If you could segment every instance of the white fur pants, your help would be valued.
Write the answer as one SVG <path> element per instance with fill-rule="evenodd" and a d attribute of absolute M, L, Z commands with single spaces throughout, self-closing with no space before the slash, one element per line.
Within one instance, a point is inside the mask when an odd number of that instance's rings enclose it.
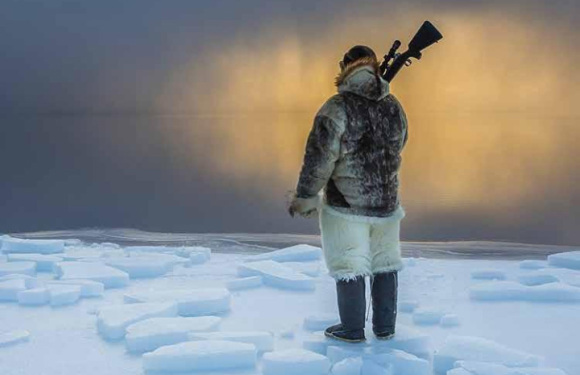
<path fill-rule="evenodd" d="M 376 273 L 398 271 L 402 269 L 402 264 L 399 235 L 401 219 L 406 215 L 401 207 L 392 216 L 385 218 L 377 218 L 344 214 L 325 205 L 320 211 L 320 224 L 324 257 L 331 276 L 337 280 L 349 280 L 361 276 L 369 276 Z"/>

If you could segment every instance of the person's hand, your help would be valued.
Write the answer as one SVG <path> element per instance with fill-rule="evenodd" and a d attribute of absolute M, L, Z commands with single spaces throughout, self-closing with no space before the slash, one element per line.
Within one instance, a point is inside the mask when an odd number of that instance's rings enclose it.
<path fill-rule="evenodd" d="M 299 198 L 293 195 L 291 200 L 288 206 L 288 212 L 292 218 L 297 214 L 303 217 L 307 218 L 311 218 L 317 216 L 317 211 L 319 199 L 318 196 L 311 198 Z"/>

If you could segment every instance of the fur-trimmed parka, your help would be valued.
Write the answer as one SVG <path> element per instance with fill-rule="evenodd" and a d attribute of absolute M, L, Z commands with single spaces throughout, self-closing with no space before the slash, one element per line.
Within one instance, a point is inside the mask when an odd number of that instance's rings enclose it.
<path fill-rule="evenodd" d="M 407 120 L 402 107 L 393 95 L 389 93 L 389 84 L 378 75 L 378 65 L 375 59 L 360 59 L 346 67 L 336 79 L 338 93 L 330 98 L 319 110 L 308 138 L 302 167 L 296 192 L 297 199 L 305 211 L 317 206 L 319 192 L 324 189 L 324 203 L 340 213 L 351 215 L 375 217 L 390 217 L 399 207 L 398 189 L 399 185 L 398 173 L 401 162 L 401 153 L 407 140 Z"/>

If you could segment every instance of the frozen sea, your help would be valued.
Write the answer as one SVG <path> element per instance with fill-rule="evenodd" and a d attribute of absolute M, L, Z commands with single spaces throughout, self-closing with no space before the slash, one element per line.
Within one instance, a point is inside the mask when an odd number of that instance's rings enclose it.
<path fill-rule="evenodd" d="M 324 338 L 320 331 L 337 320 L 334 282 L 326 273 L 317 236 L 233 234 L 165 234 L 119 229 L 45 232 L 17 236 L 25 240 L 4 237 L 0 264 L 0 375 L 145 374 L 176 373 L 197 374 L 270 374 L 513 375 L 572 375 L 580 373 L 580 255 L 576 248 L 491 242 L 403 243 L 405 268 L 400 274 L 398 333 L 392 341 L 376 342 L 368 323 L 366 344 L 340 344 Z"/>

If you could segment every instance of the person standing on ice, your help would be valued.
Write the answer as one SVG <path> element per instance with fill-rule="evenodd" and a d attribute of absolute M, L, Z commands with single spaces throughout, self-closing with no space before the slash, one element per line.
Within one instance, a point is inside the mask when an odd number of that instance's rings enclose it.
<path fill-rule="evenodd" d="M 324 257 L 331 276 L 336 280 L 337 299 L 341 323 L 325 329 L 326 336 L 348 342 L 360 342 L 365 340 L 365 277 L 370 276 L 373 317 L 373 331 L 378 339 L 391 339 L 395 332 L 397 297 L 397 273 L 402 267 L 399 237 L 400 221 L 405 215 L 399 201 L 399 184 L 398 173 L 401 162 L 401 153 L 407 141 L 407 121 L 402 106 L 389 91 L 389 84 L 379 76 L 379 64 L 373 50 L 365 46 L 355 46 L 346 53 L 340 63 L 341 70 L 336 79 L 338 93 L 327 100 L 318 112 L 307 141 L 304 160 L 296 190 L 289 207 L 289 214 L 310 217 L 319 212 L 319 216 Z M 322 203 L 318 194 L 324 189 Z"/>

